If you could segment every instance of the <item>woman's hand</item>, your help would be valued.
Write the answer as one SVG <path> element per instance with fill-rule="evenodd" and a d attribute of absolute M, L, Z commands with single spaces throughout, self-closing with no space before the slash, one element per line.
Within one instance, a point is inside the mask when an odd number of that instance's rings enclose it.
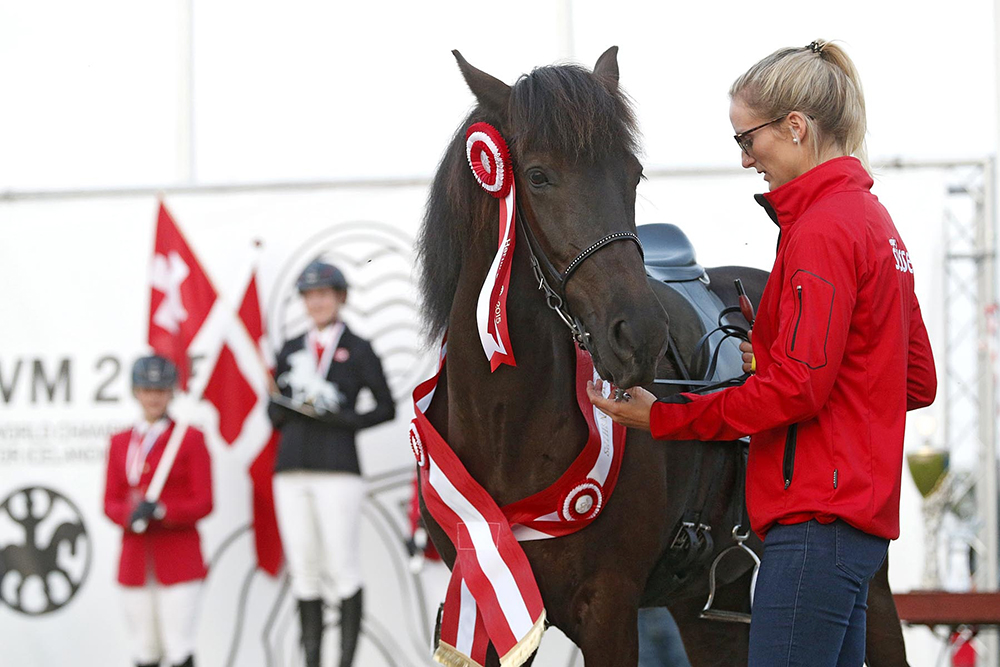
<path fill-rule="evenodd" d="M 616 401 L 612 398 L 605 398 L 601 392 L 603 388 L 603 381 L 599 379 L 596 384 L 588 381 L 587 388 L 587 393 L 593 405 L 609 416 L 616 422 L 630 428 L 639 428 L 650 431 L 650 414 L 651 406 L 657 400 L 653 394 L 641 387 L 632 387 L 625 391 L 631 397 L 626 400 Z"/>
<path fill-rule="evenodd" d="M 756 369 L 756 365 L 751 342 L 741 341 L 739 345 L 739 348 L 742 353 L 742 371 L 745 373 L 755 373 Z M 752 329 L 748 332 L 748 336 L 752 341 Z"/>

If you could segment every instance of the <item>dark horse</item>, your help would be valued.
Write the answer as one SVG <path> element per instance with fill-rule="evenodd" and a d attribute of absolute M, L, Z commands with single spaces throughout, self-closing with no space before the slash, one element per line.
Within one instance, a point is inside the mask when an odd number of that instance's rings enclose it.
<path fill-rule="evenodd" d="M 617 232 L 633 232 L 636 186 L 642 177 L 633 111 L 618 85 L 617 47 L 602 54 L 592 72 L 573 65 L 542 67 L 520 78 L 512 87 L 473 67 L 455 52 L 462 74 L 478 102 L 450 143 L 434 180 L 418 245 L 424 313 L 432 337 L 448 332 L 450 353 L 427 415 L 472 475 L 502 507 L 552 485 L 575 459 L 588 433 L 574 396 L 575 355 L 573 338 L 538 290 L 521 228 L 513 258 L 508 303 L 511 341 L 518 367 L 502 366 L 492 374 L 476 329 L 476 300 L 497 246 L 497 204 L 476 184 L 465 157 L 465 129 L 480 120 L 497 127 L 510 145 L 522 225 L 529 225 L 541 252 L 561 272 L 588 246 Z M 703 517 L 717 535 L 713 554 L 732 544 L 728 536 L 741 511 L 733 511 L 740 468 L 738 450 L 732 443 L 655 443 L 648 433 L 631 430 L 614 497 L 591 527 L 562 538 L 523 543 L 551 621 L 582 649 L 587 667 L 634 666 L 637 661 L 637 608 L 669 604 L 678 621 L 693 665 L 746 664 L 747 625 L 699 621 L 698 613 L 708 591 L 707 567 L 678 576 L 662 560 L 685 504 L 686 486 L 699 447 L 719 479 Z M 608 243 L 581 263 L 561 295 L 590 335 L 589 349 L 600 376 L 622 387 L 651 383 L 655 376 L 677 376 L 665 358 L 669 312 L 672 335 L 682 351 L 691 351 L 700 333 L 688 307 L 663 286 L 646 278 L 642 258 L 634 243 Z M 750 562 L 733 560 L 720 565 L 718 601 L 736 607 L 747 604 Z M 758 301 L 767 274 L 749 269 L 713 269 L 713 284 L 731 286 L 721 297 L 728 305 L 737 303 L 730 276 L 740 274 L 753 301 Z M 455 548 L 421 503 L 432 540 L 450 566 L 454 561 Z M 500 664 L 491 647 L 489 664 Z"/>

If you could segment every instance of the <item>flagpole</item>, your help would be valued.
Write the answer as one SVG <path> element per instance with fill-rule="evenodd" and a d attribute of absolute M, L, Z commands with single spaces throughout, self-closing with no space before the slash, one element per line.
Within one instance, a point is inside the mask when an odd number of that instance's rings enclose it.
<path fill-rule="evenodd" d="M 145 500 L 152 503 L 157 503 L 174 464 L 184 437 L 190 426 L 188 419 L 178 419 L 175 423 L 172 431 L 145 495 Z M 192 377 L 192 383 L 197 382 L 201 385 L 196 395 L 194 391 L 189 391 L 190 396 L 197 396 L 200 401 L 207 383 L 208 374 L 205 374 L 196 380 Z M 148 519 L 144 519 L 137 522 L 132 526 L 134 531 L 140 533 L 144 532 L 148 526 Z"/>

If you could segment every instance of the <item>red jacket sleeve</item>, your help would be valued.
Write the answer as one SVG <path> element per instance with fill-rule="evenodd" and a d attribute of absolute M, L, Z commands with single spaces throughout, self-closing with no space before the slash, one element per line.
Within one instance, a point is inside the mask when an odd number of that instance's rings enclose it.
<path fill-rule="evenodd" d="M 928 406 L 932 403 L 936 394 L 937 382 L 933 356 L 925 326 L 922 319 L 921 311 L 917 298 L 914 294 L 910 319 L 907 377 L 907 410 L 912 410 Z"/>
<path fill-rule="evenodd" d="M 802 221 L 784 250 L 780 306 L 774 340 L 769 342 L 770 363 L 748 379 L 744 385 L 707 395 L 682 394 L 671 402 L 654 402 L 650 417 L 652 434 L 656 439 L 719 441 L 730 440 L 803 421 L 815 416 L 827 400 L 839 372 L 857 296 L 859 249 L 851 235 L 833 221 Z M 765 343 L 755 338 L 755 345 Z"/>
<path fill-rule="evenodd" d="M 124 456 L 120 456 L 113 436 L 108 449 L 106 480 L 104 503 L 104 510 L 109 519 L 120 526 L 127 527 L 127 523 L 133 508 L 129 493 L 129 486 L 125 477 L 124 466 Z"/>
<path fill-rule="evenodd" d="M 164 526 L 177 526 L 192 525 L 209 514 L 213 508 L 211 461 L 202 433 L 191 428 L 184 438 L 183 446 L 178 456 L 183 456 L 183 461 L 177 461 L 185 466 L 188 487 L 183 494 L 172 495 L 171 500 L 163 503 L 165 512 L 162 521 Z"/>

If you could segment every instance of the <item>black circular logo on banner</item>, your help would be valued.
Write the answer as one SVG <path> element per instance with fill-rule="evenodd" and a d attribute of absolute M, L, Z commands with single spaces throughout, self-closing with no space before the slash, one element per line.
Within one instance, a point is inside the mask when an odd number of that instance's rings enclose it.
<path fill-rule="evenodd" d="M 50 613 L 66 605 L 82 586 L 88 575 L 91 561 L 91 544 L 80 512 L 70 500 L 54 490 L 42 487 L 26 487 L 11 493 L 0 505 L 0 600 L 14 610 L 27 615 L 35 616 Z"/>

